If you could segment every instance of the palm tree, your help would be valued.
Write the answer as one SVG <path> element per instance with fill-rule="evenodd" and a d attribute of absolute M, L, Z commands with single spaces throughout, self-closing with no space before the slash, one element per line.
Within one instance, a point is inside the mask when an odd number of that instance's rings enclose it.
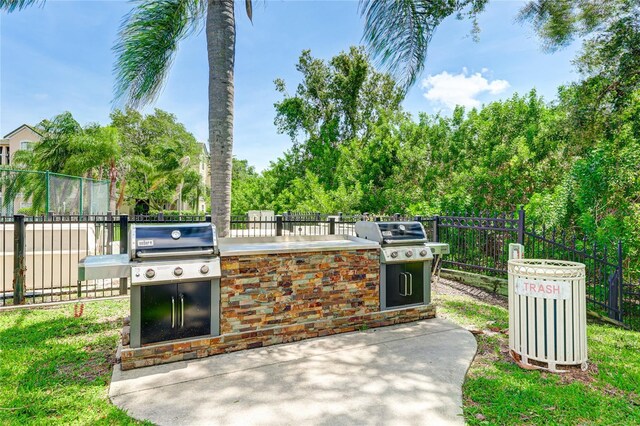
<path fill-rule="evenodd" d="M 117 55 L 116 70 L 116 99 L 125 99 L 130 106 L 138 107 L 154 101 L 162 87 L 180 41 L 202 28 L 203 22 L 206 33 L 209 70 L 209 139 L 211 158 L 211 190 L 212 218 L 222 236 L 226 236 L 229 231 L 231 190 L 234 90 L 235 28 L 234 0 L 138 0 L 134 9 L 125 17 L 115 49 Z M 360 11 L 365 20 L 364 36 L 374 57 L 401 81 L 406 90 L 412 85 L 424 66 L 428 44 L 437 25 L 446 17 L 454 13 L 475 18 L 489 0 L 360 0 Z M 36 4 L 43 4 L 46 0 L 0 0 L 0 10 L 11 12 Z M 252 0 L 244 0 L 247 16 L 252 20 Z"/>

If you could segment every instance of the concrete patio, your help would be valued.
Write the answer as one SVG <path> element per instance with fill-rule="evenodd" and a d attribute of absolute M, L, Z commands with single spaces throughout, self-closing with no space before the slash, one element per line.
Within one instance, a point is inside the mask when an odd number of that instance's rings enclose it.
<path fill-rule="evenodd" d="M 124 372 L 116 364 L 109 393 L 112 402 L 137 419 L 145 419 L 160 425 L 289 425 L 378 425 L 383 424 L 422 425 L 463 424 L 461 387 L 467 370 L 476 352 L 476 341 L 471 333 L 445 320 L 437 318 L 418 322 L 314 339 L 288 344 L 231 353 L 203 359 L 132 370 Z"/>

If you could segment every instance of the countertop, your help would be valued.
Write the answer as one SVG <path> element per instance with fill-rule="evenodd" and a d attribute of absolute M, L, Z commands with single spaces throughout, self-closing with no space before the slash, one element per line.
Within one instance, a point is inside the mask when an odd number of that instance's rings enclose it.
<path fill-rule="evenodd" d="M 380 245 L 376 242 L 371 241 L 351 236 L 339 235 L 325 235 L 321 236 L 299 236 L 240 238 L 219 238 L 219 247 L 221 257 L 261 254 L 306 252 L 329 251 L 370 249 L 379 249 Z"/>

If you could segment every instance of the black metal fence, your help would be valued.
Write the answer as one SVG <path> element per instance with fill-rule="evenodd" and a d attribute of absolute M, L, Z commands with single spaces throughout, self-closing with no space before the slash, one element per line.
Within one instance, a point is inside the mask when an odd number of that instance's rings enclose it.
<path fill-rule="evenodd" d="M 507 277 L 508 243 L 524 244 L 526 257 L 535 258 L 552 258 L 579 261 L 587 265 L 587 299 L 591 309 L 640 331 L 640 285 L 624 281 L 621 244 L 612 255 L 605 247 L 598 247 L 585 239 L 569 238 L 564 234 L 526 223 L 524 210 L 516 213 L 493 215 L 486 214 L 427 216 L 380 216 L 365 214 L 348 215 L 344 214 L 290 213 L 252 219 L 247 215 L 231 217 L 230 237 L 257 237 L 299 235 L 355 235 L 355 223 L 360 220 L 416 220 L 423 224 L 430 240 L 448 242 L 452 252 L 442 260 L 445 267 L 494 276 Z M 2 284 L 0 288 L 0 306 L 27 303 L 32 304 L 127 294 L 127 280 L 98 280 L 79 282 L 77 278 L 77 265 L 80 260 L 91 255 L 126 253 L 129 224 L 135 223 L 167 223 L 207 221 L 211 219 L 203 215 L 194 216 L 160 215 L 117 216 L 111 215 L 55 215 L 31 217 L 20 216 L 0 217 L 0 235 Z"/>
<path fill-rule="evenodd" d="M 441 261 L 444 267 L 500 277 L 507 277 L 508 247 L 510 243 L 519 243 L 524 245 L 526 258 L 538 258 L 559 259 L 580 262 L 586 264 L 586 292 L 589 309 L 595 312 L 640 331 L 640 284 L 636 284 L 625 278 L 623 267 L 623 254 L 622 245 L 619 241 L 613 254 L 607 247 L 589 242 L 586 237 L 568 236 L 566 233 L 527 223 L 525 212 L 521 210 L 516 213 L 495 215 L 485 214 L 434 216 L 435 241 L 449 242 L 452 253 Z"/>

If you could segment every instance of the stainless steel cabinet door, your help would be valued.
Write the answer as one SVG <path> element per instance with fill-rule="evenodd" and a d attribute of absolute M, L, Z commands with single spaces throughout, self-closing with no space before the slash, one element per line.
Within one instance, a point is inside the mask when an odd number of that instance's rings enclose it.
<path fill-rule="evenodd" d="M 420 262 L 414 262 L 405 264 L 388 264 L 386 267 L 386 308 L 424 303 L 424 282 L 423 273 L 424 263 Z"/>
<path fill-rule="evenodd" d="M 179 305 L 179 314 L 177 332 L 176 338 L 185 338 L 211 334 L 211 281 L 203 281 L 201 282 L 195 282 L 179 283 L 177 286 L 177 302 Z"/>
<path fill-rule="evenodd" d="M 143 286 L 141 289 L 141 344 L 146 344 L 173 339 L 177 324 L 177 293 L 175 284 L 159 285 Z"/>

